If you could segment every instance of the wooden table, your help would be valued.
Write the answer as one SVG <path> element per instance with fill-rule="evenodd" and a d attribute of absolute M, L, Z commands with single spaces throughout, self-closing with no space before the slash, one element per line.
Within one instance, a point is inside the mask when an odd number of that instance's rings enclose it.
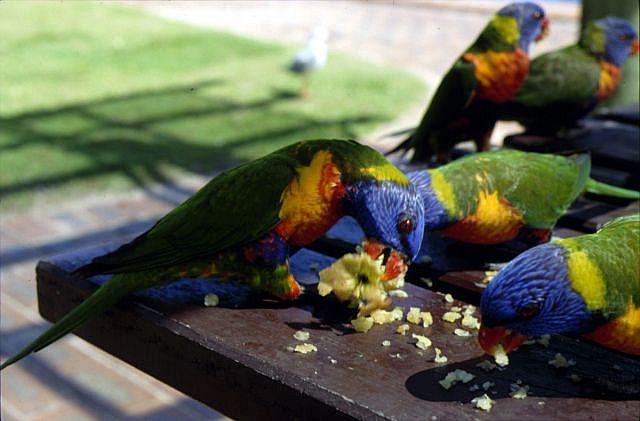
<path fill-rule="evenodd" d="M 283 303 L 253 294 L 244 286 L 216 281 L 184 280 L 131 297 L 77 331 L 79 336 L 179 390 L 232 417 L 240 419 L 393 419 L 452 420 L 481 419 L 638 419 L 640 412 L 640 360 L 573 338 L 555 336 L 548 347 L 539 344 L 524 346 L 510 355 L 512 363 L 504 369 L 486 372 L 475 365 L 486 359 L 477 343 L 477 331 L 467 338 L 454 335 L 457 324 L 442 322 L 441 315 L 451 307 L 479 302 L 486 261 L 505 261 L 512 257 L 509 250 L 445 244 L 447 252 L 429 264 L 413 266 L 408 275 L 410 282 L 405 288 L 410 298 L 393 300 L 406 310 L 412 305 L 431 312 L 435 322 L 429 328 L 413 325 L 407 337 L 394 333 L 398 323 L 373 327 L 368 333 L 355 333 L 348 323 L 353 313 L 329 298 L 320 299 L 314 291 L 318 271 L 332 263 L 335 257 L 353 248 L 359 237 L 359 229 L 346 219 L 322 240 L 293 255 L 292 268 L 308 290 L 299 302 Z M 42 317 L 55 322 L 95 290 L 95 281 L 73 279 L 69 272 L 110 247 L 85 250 L 40 262 L 37 267 L 38 300 Z M 563 237 L 596 230 L 596 225 L 620 214 L 638 212 L 638 203 L 599 201 L 591 197 L 580 199 L 560 222 L 554 234 Z M 446 390 L 437 382 L 458 367 L 477 376 L 470 382 Z M 494 383 L 487 392 L 496 402 L 490 414 L 474 408 L 470 400 L 485 393 L 481 385 L 488 381 Z M 299 330 L 307 331 L 318 352 L 303 354 L 290 351 L 298 343 L 292 335 Z M 522 401 L 508 396 L 514 382 L 529 386 L 528 397 Z M 547 364 L 559 352 L 577 364 L 560 370 Z M 434 345 L 424 351 L 416 348 L 411 332 L 430 337 Z M 220 306 L 206 308 L 202 298 L 212 291 L 220 297 Z M 449 360 L 445 365 L 434 363 L 434 346 L 440 348 Z M 441 292 L 449 292 L 462 301 L 446 302 Z M 579 376 L 580 382 L 571 381 L 571 374 Z M 428 277 L 433 287 L 427 286 L 423 279 Z M 479 390 L 468 390 L 477 383 Z M 387 339 L 391 346 L 381 345 Z"/>

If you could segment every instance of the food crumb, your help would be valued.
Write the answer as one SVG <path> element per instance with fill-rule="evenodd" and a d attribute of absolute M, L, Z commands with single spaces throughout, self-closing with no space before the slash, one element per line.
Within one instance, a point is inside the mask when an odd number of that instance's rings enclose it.
<path fill-rule="evenodd" d="M 482 283 L 487 284 L 493 279 L 498 272 L 499 271 L 485 271 L 484 273 L 485 277 L 483 278 Z"/>
<path fill-rule="evenodd" d="M 417 307 L 410 307 L 410 308 L 406 316 L 408 322 L 411 323 L 415 324 L 419 324 L 421 319 L 420 309 Z"/>
<path fill-rule="evenodd" d="M 417 348 L 424 350 L 428 349 L 432 344 L 431 340 L 425 336 L 412 333 L 412 337 L 417 340 L 416 344 L 415 344 Z"/>
<path fill-rule="evenodd" d="M 548 347 L 549 345 L 550 337 L 552 336 L 548 335 L 542 335 L 535 341 L 539 344 L 543 345 L 544 347 Z"/>
<path fill-rule="evenodd" d="M 408 293 L 405 291 L 400 289 L 396 289 L 388 292 L 388 295 L 395 298 L 408 298 Z"/>
<path fill-rule="evenodd" d="M 430 278 L 420 277 L 420 280 L 425 283 L 428 287 L 433 287 L 433 283 L 431 279 Z"/>
<path fill-rule="evenodd" d="M 479 320 L 470 314 L 467 314 L 465 310 L 464 316 L 461 321 L 461 325 L 468 328 L 473 329 L 478 329 L 480 328 L 480 324 Z"/>
<path fill-rule="evenodd" d="M 556 353 L 553 360 L 548 360 L 548 364 L 553 366 L 556 368 L 563 368 L 575 365 L 575 361 L 571 359 L 567 360 L 562 354 L 558 353 Z"/>
<path fill-rule="evenodd" d="M 474 403 L 476 408 L 489 412 L 495 402 L 495 401 L 490 398 L 487 394 L 484 394 L 481 396 L 476 397 L 471 400 L 471 403 Z"/>
<path fill-rule="evenodd" d="M 315 345 L 308 343 L 302 343 L 304 344 L 299 344 L 295 346 L 294 351 L 299 353 L 306 354 L 312 352 L 317 352 L 317 348 Z"/>
<path fill-rule="evenodd" d="M 455 312 L 445 312 L 442 317 L 442 320 L 452 323 L 461 318 L 463 316 L 459 313 Z"/>
<path fill-rule="evenodd" d="M 476 364 L 476 367 L 478 367 L 485 371 L 486 372 L 488 372 L 498 367 L 489 360 L 484 360 L 479 363 Z"/>
<path fill-rule="evenodd" d="M 307 341 L 310 337 L 310 333 L 305 331 L 299 330 L 300 331 L 296 331 L 293 336 L 296 340 L 303 342 Z"/>
<path fill-rule="evenodd" d="M 387 347 L 389 347 L 391 344 L 392 343 L 388 340 L 384 340 L 382 343 L 382 346 Z"/>
<path fill-rule="evenodd" d="M 448 359 L 446 356 L 442 355 L 441 350 L 438 348 L 436 347 L 434 348 L 435 352 L 434 362 L 437 363 L 445 363 L 449 360 Z"/>
<path fill-rule="evenodd" d="M 329 360 L 331 364 L 337 364 L 338 361 L 336 359 L 329 357 Z"/>
<path fill-rule="evenodd" d="M 462 311 L 462 307 L 458 306 L 452 306 L 449 310 L 454 312 L 458 312 L 458 313 Z"/>
<path fill-rule="evenodd" d="M 454 331 L 454 334 L 458 336 L 465 337 L 466 337 L 470 336 L 470 332 L 466 330 L 458 328 L 457 327 Z"/>
<path fill-rule="evenodd" d="M 444 296 L 444 300 L 449 303 L 453 302 L 454 300 L 453 296 L 450 294 L 445 294 Z"/>
<path fill-rule="evenodd" d="M 472 379 L 476 377 L 472 374 L 465 371 L 461 369 L 457 369 L 448 373 L 445 378 L 439 381 L 440 385 L 444 388 L 448 390 L 456 383 L 460 381 L 465 384 L 472 380 Z"/>
<path fill-rule="evenodd" d="M 374 321 L 372 317 L 362 317 L 362 316 L 352 320 L 351 319 L 351 323 L 354 329 L 358 332 L 366 332 L 371 329 L 374 323 Z"/>
<path fill-rule="evenodd" d="M 495 386 L 495 383 L 490 381 L 485 381 L 482 385 L 483 390 L 487 391 L 490 388 Z"/>
<path fill-rule="evenodd" d="M 475 384 L 471 386 L 468 390 L 471 392 L 478 391 L 480 388 L 481 387 L 477 384 Z"/>
<path fill-rule="evenodd" d="M 389 323 L 395 319 L 395 314 L 391 311 L 389 311 L 381 309 L 375 309 L 377 310 L 372 311 L 370 315 L 372 318 L 374 323 L 379 324 L 384 324 Z"/>
<path fill-rule="evenodd" d="M 494 359 L 497 365 L 501 367 L 505 367 L 509 364 L 509 360 L 508 356 L 504 350 L 502 344 L 497 344 L 496 347 L 494 355 Z"/>
<path fill-rule="evenodd" d="M 208 307 L 214 307 L 218 305 L 219 303 L 219 298 L 216 294 L 212 293 L 210 293 L 205 295 L 204 300 L 204 305 Z"/>
<path fill-rule="evenodd" d="M 511 392 L 509 393 L 510 397 L 514 398 L 515 399 L 524 399 L 527 397 L 527 393 L 529 388 L 528 386 L 524 386 L 524 387 L 516 385 L 511 385 Z"/>
<path fill-rule="evenodd" d="M 430 312 L 420 312 L 420 316 L 423 322 L 422 323 L 423 327 L 428 327 L 432 325 L 433 324 L 433 320 L 432 316 Z"/>
<path fill-rule="evenodd" d="M 402 324 L 397 327 L 396 332 L 397 333 L 402 335 L 406 335 L 406 333 L 409 329 L 411 327 L 407 324 Z"/>

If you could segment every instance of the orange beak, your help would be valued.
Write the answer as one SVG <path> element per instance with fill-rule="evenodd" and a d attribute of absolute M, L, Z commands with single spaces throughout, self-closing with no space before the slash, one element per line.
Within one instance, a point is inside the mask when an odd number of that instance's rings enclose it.
<path fill-rule="evenodd" d="M 633 56 L 639 53 L 640 51 L 640 43 L 638 39 L 637 39 L 635 40 L 634 40 L 630 48 L 629 56 Z"/>
<path fill-rule="evenodd" d="M 397 251 L 384 246 L 374 240 L 366 239 L 363 245 L 365 253 L 367 253 L 372 259 L 376 260 L 386 252 L 390 251 L 385 263 L 385 272 L 381 279 L 383 281 L 387 281 L 396 278 L 407 271 L 408 267 L 403 258 Z"/>
<path fill-rule="evenodd" d="M 543 19 L 541 30 L 539 34 L 535 39 L 536 43 L 537 42 L 543 39 L 548 35 L 549 31 L 549 20 L 546 18 Z"/>
<path fill-rule="evenodd" d="M 506 328 L 500 327 L 489 328 L 483 325 L 480 328 L 478 337 L 480 345 L 486 353 L 493 356 L 495 354 L 497 345 L 501 345 L 505 352 L 508 353 L 518 348 L 521 344 L 527 340 L 527 336 L 516 334 Z"/>

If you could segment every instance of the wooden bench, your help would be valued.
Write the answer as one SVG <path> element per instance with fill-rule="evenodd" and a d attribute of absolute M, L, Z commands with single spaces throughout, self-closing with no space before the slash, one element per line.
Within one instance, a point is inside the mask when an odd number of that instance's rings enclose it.
<path fill-rule="evenodd" d="M 318 271 L 332 263 L 336 257 L 353 248 L 359 230 L 347 219 L 309 249 L 302 249 L 292 257 L 292 269 L 308 290 L 302 299 L 290 304 L 257 296 L 242 285 L 204 280 L 183 280 L 130 297 L 100 317 L 77 330 L 79 336 L 175 388 L 232 417 L 240 419 L 419 419 L 428 420 L 457 419 L 637 419 L 640 412 L 640 360 L 571 337 L 553 336 L 548 347 L 539 344 L 524 346 L 512 354 L 510 366 L 486 372 L 475 365 L 486 359 L 477 343 L 477 332 L 466 338 L 454 335 L 455 324 L 443 322 L 440 317 L 448 308 L 479 302 L 486 261 L 504 261 L 511 257 L 506 250 L 454 245 L 457 255 L 477 257 L 435 260 L 429 265 L 416 265 L 409 271 L 408 298 L 393 300 L 406 310 L 413 305 L 433 314 L 434 324 L 427 329 L 413 324 L 407 337 L 394 333 L 398 323 L 376 326 L 366 333 L 355 333 L 349 324 L 352 313 L 334 300 L 319 297 L 314 290 Z M 93 292 L 103 278 L 88 280 L 73 279 L 69 273 L 75 268 L 116 245 L 61 255 L 37 265 L 38 303 L 43 318 L 55 322 Z M 638 203 L 609 202 L 591 197 L 580 199 L 560 222 L 554 234 L 565 237 L 595 230 L 598 224 L 619 215 L 638 211 Z M 477 376 L 470 382 L 446 390 L 437 382 L 459 367 Z M 471 399 L 484 393 L 482 383 L 493 382 L 487 394 L 497 402 L 489 414 L 474 408 Z M 318 352 L 303 354 L 290 351 L 298 343 L 292 335 L 299 330 L 307 331 Z M 574 366 L 558 369 L 547 364 L 558 352 L 575 362 Z M 416 348 L 411 332 L 428 336 L 434 345 L 425 351 Z M 511 384 L 528 385 L 528 396 L 523 400 L 510 398 Z M 217 307 L 204 307 L 203 296 L 212 292 L 221 298 Z M 444 364 L 435 364 L 433 346 L 440 348 L 449 361 Z M 441 293 L 450 292 L 459 300 L 448 304 Z M 429 277 L 431 288 L 422 280 Z M 480 390 L 469 390 L 476 383 Z M 391 346 L 381 345 L 387 339 Z"/>

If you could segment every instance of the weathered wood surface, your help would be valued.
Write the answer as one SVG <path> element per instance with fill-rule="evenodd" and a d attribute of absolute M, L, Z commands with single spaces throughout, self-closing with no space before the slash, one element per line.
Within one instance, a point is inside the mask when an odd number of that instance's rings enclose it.
<path fill-rule="evenodd" d="M 448 364 L 435 364 L 433 347 L 425 351 L 417 349 L 412 338 L 394 333 L 397 323 L 375 327 L 367 333 L 354 333 L 348 324 L 350 313 L 332 300 L 320 299 L 311 291 L 298 303 L 281 303 L 254 295 L 247 288 L 230 283 L 185 280 L 137 295 L 77 331 L 78 335 L 155 377 L 234 418 L 385 419 L 511 419 L 515 416 L 524 419 L 583 419 L 616 414 L 616 419 L 636 419 L 640 409 L 639 396 L 614 393 L 589 376 L 596 373 L 610 375 L 615 363 L 640 380 L 640 361 L 572 339 L 556 338 L 548 349 L 538 345 L 524 347 L 512 354 L 512 363 L 503 371 L 484 372 L 474 365 L 485 359 L 474 335 L 460 338 L 452 333 L 456 325 L 441 321 L 441 315 L 452 306 L 465 304 L 460 302 L 446 303 L 441 294 L 413 285 L 405 286 L 410 298 L 394 301 L 403 307 L 418 306 L 433 313 L 435 324 L 427 329 L 412 325 L 411 332 L 427 335 L 449 359 Z M 37 269 L 39 306 L 42 316 L 51 321 L 57 320 L 90 294 L 96 285 L 86 280 L 72 279 L 68 272 L 105 249 L 96 249 L 82 254 L 61 256 L 49 262 L 41 262 Z M 316 282 L 316 271 L 331 263 L 332 259 L 303 249 L 293 257 L 293 266 L 299 278 L 308 284 Z M 495 382 L 488 395 L 497 401 L 490 415 L 474 409 L 469 400 L 485 391 L 469 391 L 470 385 Z M 454 368 L 461 368 L 478 376 L 471 382 L 445 391 L 437 382 Z M 289 351 L 297 342 L 292 335 L 301 328 L 311 333 L 310 342 L 317 346 L 319 352 L 303 355 Z M 546 364 L 558 352 L 577 361 L 576 367 L 558 370 Z M 518 380 L 530 387 L 529 397 L 523 401 L 509 398 L 510 385 Z M 219 307 L 207 308 L 202 305 L 204 294 L 214 291 L 222 299 Z M 572 383 L 567 376 L 575 372 L 583 378 L 582 383 Z M 391 340 L 391 347 L 382 346 L 383 340 Z"/>

